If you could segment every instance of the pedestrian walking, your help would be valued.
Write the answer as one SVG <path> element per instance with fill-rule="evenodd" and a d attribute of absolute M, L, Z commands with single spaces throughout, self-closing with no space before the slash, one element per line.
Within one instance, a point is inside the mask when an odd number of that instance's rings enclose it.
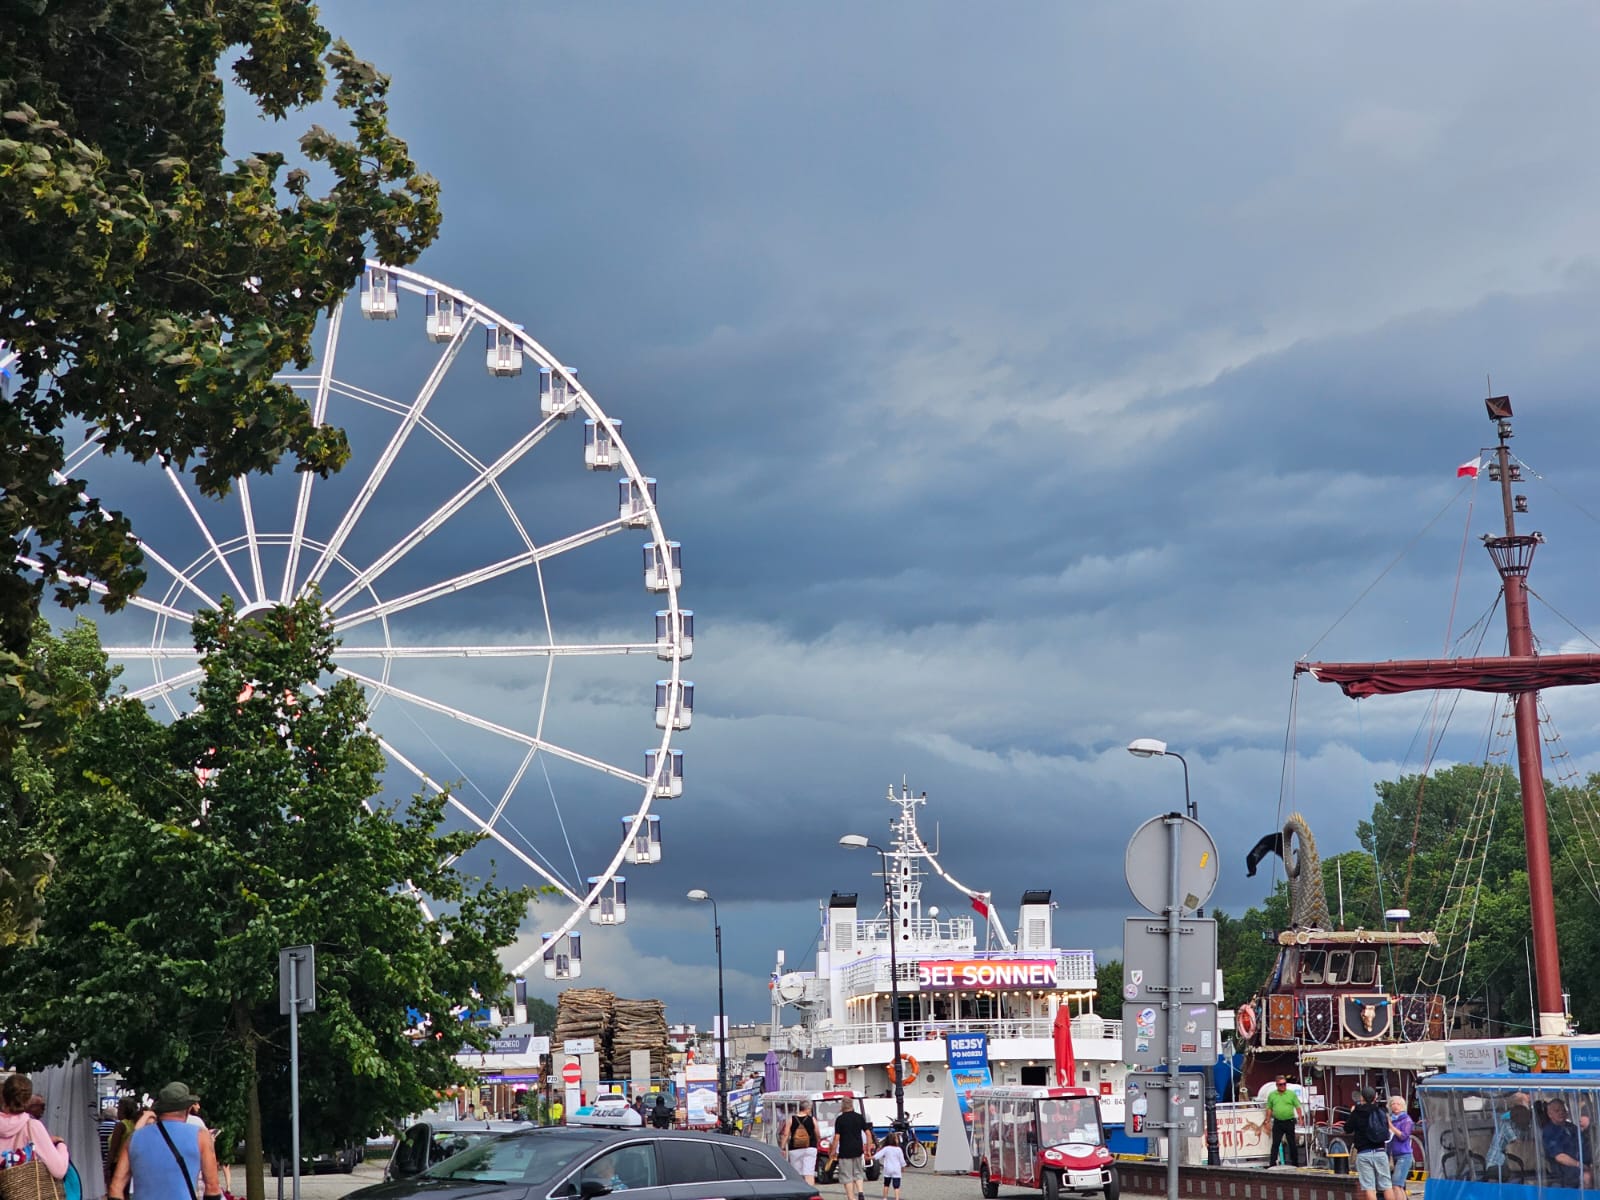
<path fill-rule="evenodd" d="M 130 1186 L 141 1200 L 220 1200 L 221 1194 L 218 1166 L 212 1139 L 203 1124 L 190 1124 L 186 1118 L 201 1100 L 184 1083 L 175 1081 L 163 1087 L 156 1096 L 152 1117 L 142 1117 L 120 1152 L 108 1194 L 108 1200 L 127 1200 Z M 196 1180 L 200 1185 L 197 1197 Z"/>
<path fill-rule="evenodd" d="M 1392 1184 L 1387 1146 L 1390 1136 L 1388 1113 L 1376 1101 L 1376 1090 L 1370 1086 L 1360 1088 L 1361 1103 L 1354 1107 L 1345 1123 L 1345 1129 L 1355 1149 L 1358 1183 L 1363 1200 L 1377 1200 L 1380 1194 L 1389 1197 Z"/>
<path fill-rule="evenodd" d="M 1398 1095 L 1389 1097 L 1389 1120 L 1391 1135 L 1387 1148 L 1391 1161 L 1391 1200 L 1404 1200 L 1406 1193 L 1406 1183 L 1414 1163 L 1414 1148 L 1412 1138 L 1414 1123 L 1408 1112 L 1404 1098 Z"/>
<path fill-rule="evenodd" d="M 785 1119 L 779 1131 L 779 1144 L 784 1150 L 788 1161 L 802 1176 L 808 1185 L 815 1186 L 816 1163 L 821 1141 L 809 1101 L 802 1101 L 794 1115 Z"/>
<path fill-rule="evenodd" d="M 662 1129 L 670 1129 L 673 1123 L 673 1110 L 669 1107 L 665 1094 L 657 1092 L 655 1102 L 650 1114 L 650 1123 L 653 1128 Z"/>
<path fill-rule="evenodd" d="M 118 1100 L 115 1110 L 115 1120 L 104 1148 L 105 1155 L 103 1177 L 108 1191 L 122 1149 L 133 1130 L 140 1111 L 138 1098 L 125 1096 Z"/>
<path fill-rule="evenodd" d="M 861 1113 L 855 1111 L 853 1097 L 846 1096 L 841 1101 L 841 1112 L 835 1120 L 830 1164 L 836 1168 L 838 1181 L 843 1185 L 846 1200 L 863 1200 L 863 1186 L 865 1178 L 865 1156 L 873 1150 L 873 1133 Z"/>
<path fill-rule="evenodd" d="M 64 1141 L 50 1134 L 43 1122 L 29 1113 L 33 1094 L 31 1078 L 24 1074 L 12 1074 L 0 1087 L 0 1169 L 33 1172 L 39 1176 L 38 1185 L 41 1191 L 50 1186 L 45 1180 L 53 1181 L 55 1196 L 62 1196 L 60 1182 L 66 1177 L 69 1165 L 69 1154 Z"/>
<path fill-rule="evenodd" d="M 882 1187 L 882 1200 L 889 1200 L 892 1191 L 896 1198 L 901 1196 L 902 1177 L 906 1166 L 906 1159 L 900 1144 L 900 1134 L 892 1131 L 888 1135 L 884 1143 L 876 1152 L 873 1157 L 880 1167 Z"/>

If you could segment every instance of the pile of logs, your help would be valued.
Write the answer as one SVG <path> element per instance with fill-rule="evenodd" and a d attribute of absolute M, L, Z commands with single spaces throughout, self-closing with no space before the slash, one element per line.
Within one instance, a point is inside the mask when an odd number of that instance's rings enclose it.
<path fill-rule="evenodd" d="M 608 990 L 597 988 L 568 988 L 559 994 L 554 1041 L 558 1048 L 569 1039 L 593 1039 L 598 1056 L 601 1079 L 623 1079 L 631 1075 L 631 1051 L 649 1050 L 651 1078 L 664 1078 L 670 1073 L 670 1050 L 663 1002 L 654 999 L 634 1000 L 619 998 Z"/>
<path fill-rule="evenodd" d="M 654 999 L 636 1000 L 617 998 L 613 1008 L 613 1053 L 615 1065 L 619 1071 L 626 1072 L 631 1062 L 630 1051 L 643 1050 L 650 1052 L 650 1073 L 653 1078 L 665 1078 L 670 1069 L 667 1027 L 663 1002 Z"/>

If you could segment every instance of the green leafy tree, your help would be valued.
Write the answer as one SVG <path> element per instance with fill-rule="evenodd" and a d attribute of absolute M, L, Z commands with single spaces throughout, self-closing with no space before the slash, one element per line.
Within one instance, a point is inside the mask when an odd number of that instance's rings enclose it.
<path fill-rule="evenodd" d="M 54 792 L 56 765 L 68 749 L 73 729 L 100 706 L 115 674 L 107 667 L 93 623 L 80 622 L 57 639 L 49 636 L 48 626 L 41 620 L 35 624 L 35 652 L 0 684 L 0 830 L 0 843 L 9 849 L 0 860 L 0 948 L 31 940 L 42 917 L 42 896 L 55 860 L 48 846 L 26 839 L 40 804 Z"/>
<path fill-rule="evenodd" d="M 143 583 L 142 558 L 126 518 L 83 496 L 83 481 L 63 477 L 63 430 L 88 425 L 108 452 L 190 468 L 201 491 L 218 496 L 242 473 L 271 470 L 288 453 L 302 470 L 335 471 L 349 455 L 343 433 L 315 421 L 307 405 L 272 375 L 287 363 L 307 364 L 315 323 L 355 282 L 368 250 L 397 265 L 412 261 L 437 235 L 438 183 L 417 169 L 387 124 L 387 79 L 330 36 L 304 0 L 114 0 L 54 3 L 10 3 L 0 28 L 0 340 L 19 356 L 0 422 L 0 649 L 22 655 L 43 590 L 53 584 L 64 603 L 81 603 L 97 588 L 114 609 Z M 227 161 L 223 60 L 231 55 L 232 80 L 258 113 L 277 121 L 322 99 L 331 80 L 333 105 L 350 124 L 346 138 L 313 124 L 299 140 L 299 154 L 328 190 L 319 194 L 308 171 L 272 151 Z"/>
<path fill-rule="evenodd" d="M 1120 1020 L 1122 1015 L 1124 967 L 1122 959 L 1113 959 L 1099 962 L 1096 969 L 1096 986 L 1097 990 L 1094 1012 L 1108 1020 Z"/>
<path fill-rule="evenodd" d="M 527 1001 L 527 1019 L 536 1029 L 548 1034 L 554 1032 L 557 1013 L 555 1005 L 541 998 L 529 997 Z"/>
<path fill-rule="evenodd" d="M 48 847 L 56 858 L 35 940 L 0 957 L 0 1026 L 7 1030 L 7 1059 L 26 1065 L 50 1064 L 75 1051 L 114 1066 L 141 1088 L 181 1078 L 202 1092 L 225 1151 L 244 1135 L 250 1200 L 263 1200 L 262 1149 L 287 1149 L 287 1018 L 278 1014 L 277 952 L 286 945 L 313 944 L 318 950 L 317 1011 L 300 1022 L 302 1134 L 308 1152 L 362 1138 L 385 1119 L 430 1107 L 436 1091 L 458 1078 L 452 1055 L 474 1033 L 448 1014 L 477 995 L 499 996 L 507 982 L 496 953 L 514 937 L 530 895 L 476 882 L 451 864 L 479 835 L 440 832 L 444 798 L 425 794 L 394 805 L 379 801 L 382 754 L 364 727 L 365 697 L 350 681 L 329 682 L 335 640 L 319 603 L 312 597 L 241 619 L 229 602 L 194 621 L 204 674 L 195 711 L 165 726 L 134 701 L 113 699 L 84 718 L 37 806 L 25 844 Z M 433 1035 L 414 1042 L 407 1032 L 408 1007 L 434 1014 Z M 61 645 L 46 637 L 39 658 L 58 656 Z M 421 895 L 435 908 L 431 922 L 417 901 Z M 106 683 L 103 659 L 91 678 Z"/>
<path fill-rule="evenodd" d="M 1356 826 L 1362 850 L 1324 859 L 1322 873 L 1331 913 L 1340 913 L 1341 878 L 1345 927 L 1381 927 L 1385 908 L 1408 907 L 1413 929 L 1437 931 L 1444 943 L 1444 964 L 1416 949 L 1397 949 L 1383 961 L 1385 984 L 1392 993 L 1439 987 L 1449 999 L 1462 998 L 1464 1016 L 1490 1035 L 1514 1035 L 1532 1030 L 1528 975 L 1530 926 L 1526 846 L 1518 781 L 1513 770 L 1461 763 L 1426 776 L 1407 776 L 1378 783 L 1371 816 Z M 1563 977 L 1569 984 L 1600 971 L 1600 945 L 1592 933 L 1600 922 L 1600 846 L 1596 843 L 1599 775 L 1580 788 L 1547 787 L 1557 923 Z M 1261 907 L 1251 908 L 1230 929 L 1219 925 L 1219 949 L 1229 1001 L 1238 1004 L 1264 986 L 1277 949 L 1259 938 L 1287 924 L 1286 890 L 1281 881 Z M 1600 999 L 1589 988 L 1572 987 L 1573 1011 L 1581 1029 L 1600 1024 Z"/>

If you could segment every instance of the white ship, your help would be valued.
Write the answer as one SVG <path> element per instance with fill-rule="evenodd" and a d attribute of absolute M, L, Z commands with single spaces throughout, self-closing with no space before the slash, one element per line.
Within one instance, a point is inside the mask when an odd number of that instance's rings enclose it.
<path fill-rule="evenodd" d="M 1016 929 L 1007 929 L 991 892 L 970 888 L 947 872 L 918 832 L 916 810 L 927 801 L 903 785 L 898 795 L 891 786 L 887 800 L 898 809 L 886 847 L 868 847 L 882 857 L 860 856 L 860 865 L 887 879 L 881 895 L 875 887 L 865 907 L 854 892 L 835 892 L 824 905 L 814 971 L 787 971 L 781 950 L 772 982 L 772 1028 L 785 1090 L 848 1088 L 867 1096 L 867 1115 L 881 1128 L 894 1117 L 891 958 L 898 983 L 900 1051 L 908 1057 L 904 1107 L 914 1126 L 937 1130 L 944 1102 L 955 1095 L 946 1050 L 950 1034 L 984 1033 L 992 1085 L 1055 1085 L 1054 1021 L 1062 1005 L 1070 1012 L 1076 1065 L 1072 1084 L 1097 1091 L 1107 1125 L 1123 1123 L 1123 1076 L 1121 1021 L 1107 1021 L 1095 1014 L 1096 968 L 1093 950 L 1062 950 L 1053 945 L 1053 903 L 1049 889 L 1021 892 Z M 931 876 L 946 884 L 963 910 L 958 916 L 942 916 L 923 891 Z M 790 1009 L 799 1016 L 796 1023 L 782 1024 Z"/>

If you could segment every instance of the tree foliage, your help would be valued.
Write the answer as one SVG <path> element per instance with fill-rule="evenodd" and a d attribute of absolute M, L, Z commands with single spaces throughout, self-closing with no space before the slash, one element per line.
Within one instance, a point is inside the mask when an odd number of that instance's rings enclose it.
<path fill-rule="evenodd" d="M 149 1091 L 176 1077 L 199 1089 L 227 1149 L 241 1132 L 248 1142 L 249 1196 L 262 1200 L 261 1146 L 284 1148 L 288 1108 L 287 1019 L 278 1013 L 278 951 L 285 946 L 310 943 L 317 948 L 317 1012 L 300 1020 L 302 1135 L 309 1152 L 363 1137 L 382 1120 L 425 1108 L 457 1074 L 452 1058 L 464 1036 L 449 1012 L 480 994 L 498 998 L 507 984 L 496 953 L 514 937 L 530 895 L 475 882 L 452 864 L 480 835 L 441 831 L 444 797 L 422 794 L 397 805 L 379 802 L 382 754 L 364 727 L 365 697 L 351 681 L 329 682 L 334 640 L 318 601 L 310 598 L 244 619 L 228 603 L 194 622 L 204 670 L 195 711 L 165 726 L 138 703 L 115 698 L 87 713 L 35 792 L 23 844 L 50 849 L 56 858 L 35 940 L 0 956 L 0 1026 L 6 1030 L 8 1059 L 28 1066 L 56 1062 L 72 1051 L 104 1062 Z M 414 1042 L 406 1033 L 408 1006 L 438 1015 L 438 1037 Z M 70 644 L 43 637 L 36 658 L 45 663 L 83 649 L 81 635 Z M 108 681 L 102 657 L 86 676 L 102 689 Z M 420 893 L 436 910 L 430 922 L 417 902 Z"/>
<path fill-rule="evenodd" d="M 53 584 L 64 603 L 82 603 L 99 584 L 107 607 L 116 608 L 143 583 L 142 558 L 126 518 L 83 495 L 84 481 L 62 477 L 64 432 L 93 428 L 106 452 L 188 468 L 204 493 L 220 496 L 241 473 L 271 470 L 287 453 L 301 470 L 335 471 L 349 455 L 342 432 L 316 422 L 305 402 L 272 377 L 285 363 L 307 364 L 315 322 L 354 284 L 368 250 L 397 265 L 412 261 L 438 232 L 438 183 L 418 170 L 387 124 L 387 79 L 319 24 L 316 7 L 298 0 L 15 0 L 0 20 L 0 339 L 20 356 L 0 422 L 0 649 L 22 653 L 44 588 Z M 283 153 L 267 152 L 227 161 L 222 62 L 233 53 L 232 79 L 258 112 L 277 121 L 322 99 L 331 77 L 333 104 L 350 126 L 345 138 L 314 124 L 298 141 L 304 165 L 287 171 Z M 19 553 L 38 564 L 33 572 L 14 563 Z"/>
<path fill-rule="evenodd" d="M 1407 907 L 1412 928 L 1435 930 L 1448 945 L 1444 967 L 1415 951 L 1397 953 L 1382 964 L 1390 992 L 1439 986 L 1449 999 L 1459 991 L 1465 1013 L 1494 1035 L 1526 1034 L 1533 1025 L 1527 990 L 1530 926 L 1526 845 L 1519 784 L 1514 771 L 1464 763 L 1431 774 L 1378 782 L 1371 816 L 1356 826 L 1360 849 L 1323 860 L 1322 873 L 1330 912 L 1348 928 L 1381 928 L 1386 909 Z M 1600 996 L 1573 984 L 1600 969 L 1600 948 L 1592 932 L 1600 920 L 1600 848 L 1594 835 L 1600 823 L 1580 814 L 1600 811 L 1600 775 L 1578 789 L 1547 784 L 1558 936 L 1564 977 L 1572 991 L 1573 1010 L 1581 1029 L 1600 1026 Z M 1229 1001 L 1239 1003 L 1263 987 L 1277 950 L 1263 939 L 1288 924 L 1287 891 L 1281 880 L 1260 907 L 1252 907 L 1236 922 L 1238 937 L 1219 927 L 1219 949 Z"/>

